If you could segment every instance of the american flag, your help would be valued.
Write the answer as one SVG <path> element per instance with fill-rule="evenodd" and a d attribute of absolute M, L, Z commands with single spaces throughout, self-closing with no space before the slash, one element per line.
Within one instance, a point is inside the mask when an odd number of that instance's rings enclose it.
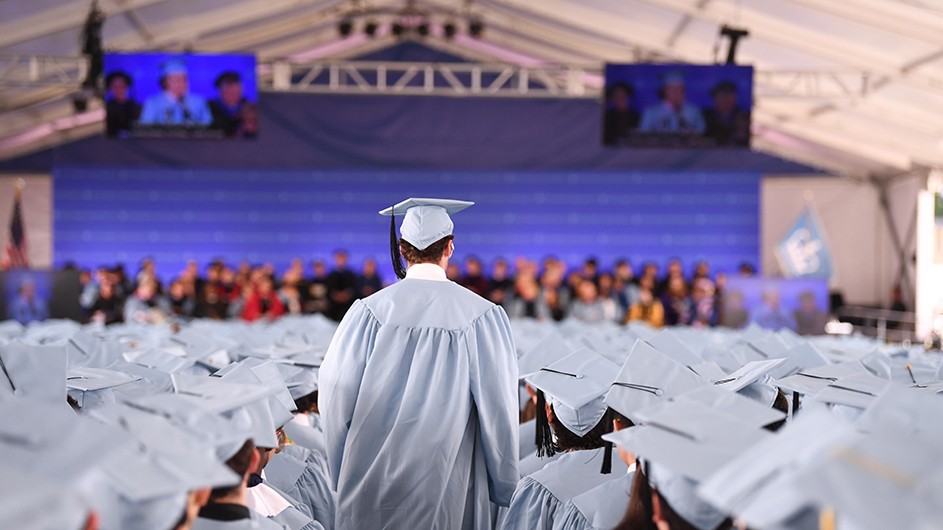
<path fill-rule="evenodd" d="M 6 248 L 6 252 L 10 267 L 19 268 L 29 268 L 29 263 L 26 236 L 24 228 L 21 204 L 21 189 L 18 187 L 15 192 L 13 213 L 12 214 L 9 227 L 10 233 L 9 241 Z"/>

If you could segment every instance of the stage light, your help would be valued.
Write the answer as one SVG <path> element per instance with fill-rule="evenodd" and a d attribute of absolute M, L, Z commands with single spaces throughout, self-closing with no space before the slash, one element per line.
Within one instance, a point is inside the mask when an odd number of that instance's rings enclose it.
<path fill-rule="evenodd" d="M 429 30 L 430 30 L 428 22 L 424 21 L 417 26 L 417 32 L 420 36 L 425 37 L 429 35 Z"/>
<path fill-rule="evenodd" d="M 476 38 L 476 39 L 481 38 L 484 28 L 483 23 L 479 20 L 475 19 L 469 22 L 468 30 L 471 37 Z"/>
<path fill-rule="evenodd" d="M 366 22 L 364 28 L 364 32 L 370 37 L 375 37 L 376 33 L 378 29 L 378 25 L 376 21 L 370 20 Z"/>
<path fill-rule="evenodd" d="M 447 39 L 453 39 L 457 32 L 457 28 L 455 24 L 451 22 L 448 22 L 443 25 L 444 34 Z"/>
<path fill-rule="evenodd" d="M 341 37 L 348 37 L 352 33 L 353 27 L 353 22 L 349 19 L 343 19 L 338 25 L 338 32 Z"/>
<path fill-rule="evenodd" d="M 391 28 L 392 34 L 397 37 L 401 37 L 404 34 L 405 30 L 404 26 L 398 22 L 394 22 Z"/>

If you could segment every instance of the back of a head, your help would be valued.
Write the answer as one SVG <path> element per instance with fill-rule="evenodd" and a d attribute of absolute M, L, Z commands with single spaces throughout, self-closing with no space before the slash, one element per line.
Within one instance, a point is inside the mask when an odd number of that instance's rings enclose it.
<path fill-rule="evenodd" d="M 212 500 L 227 496 L 238 490 L 242 485 L 246 477 L 251 471 L 253 456 L 255 453 L 255 445 L 250 438 L 243 445 L 226 463 L 238 476 L 242 477 L 243 480 L 232 486 L 226 487 L 214 488 L 211 493 L 210 498 Z"/>

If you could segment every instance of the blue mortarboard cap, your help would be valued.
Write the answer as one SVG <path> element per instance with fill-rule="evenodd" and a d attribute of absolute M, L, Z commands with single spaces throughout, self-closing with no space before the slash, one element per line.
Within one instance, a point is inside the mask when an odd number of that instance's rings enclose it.
<path fill-rule="evenodd" d="M 383 216 L 403 216 L 400 231 L 402 238 L 418 249 L 422 250 L 444 237 L 452 234 L 454 226 L 450 216 L 473 205 L 473 202 L 447 199 L 411 198 L 379 212 Z"/>
<path fill-rule="evenodd" d="M 666 73 L 663 77 L 663 85 L 680 84 L 684 84 L 685 82 L 683 74 L 679 71 L 671 71 Z"/>
<path fill-rule="evenodd" d="M 187 68 L 185 63 L 182 59 L 176 58 L 171 58 L 161 63 L 161 72 L 162 76 L 165 76 L 173 74 L 187 74 Z"/>

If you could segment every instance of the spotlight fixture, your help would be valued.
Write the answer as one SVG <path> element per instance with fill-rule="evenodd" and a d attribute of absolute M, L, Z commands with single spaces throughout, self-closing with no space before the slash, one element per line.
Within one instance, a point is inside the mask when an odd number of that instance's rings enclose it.
<path fill-rule="evenodd" d="M 416 31 L 421 37 L 425 37 L 429 35 L 430 30 L 428 22 L 424 21 L 417 26 Z"/>
<path fill-rule="evenodd" d="M 343 19 L 338 25 L 337 29 L 341 37 L 348 37 L 352 32 L 353 28 L 353 24 L 352 20 L 348 19 Z"/>
<path fill-rule="evenodd" d="M 364 26 L 364 32 L 370 37 L 375 37 L 378 29 L 378 25 L 376 21 L 372 20 L 368 20 Z"/>
<path fill-rule="evenodd" d="M 468 31 L 471 37 L 477 39 L 481 38 L 484 29 L 484 25 L 479 19 L 474 19 L 469 22 Z"/>
<path fill-rule="evenodd" d="M 447 39 L 453 39 L 457 32 L 457 28 L 455 24 L 451 22 L 448 22 L 443 25 L 444 34 Z"/>
<path fill-rule="evenodd" d="M 394 22 L 391 28 L 392 34 L 397 37 L 402 37 L 405 31 L 405 27 L 402 24 L 398 22 Z"/>

